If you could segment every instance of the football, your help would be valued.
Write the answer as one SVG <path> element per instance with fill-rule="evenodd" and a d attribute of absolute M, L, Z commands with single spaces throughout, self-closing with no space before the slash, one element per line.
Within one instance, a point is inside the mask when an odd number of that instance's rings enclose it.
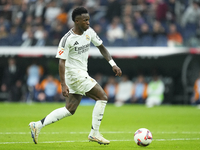
<path fill-rule="evenodd" d="M 152 134 L 148 129 L 144 128 L 141 128 L 137 130 L 134 135 L 134 140 L 137 145 L 142 146 L 148 146 L 152 141 Z"/>

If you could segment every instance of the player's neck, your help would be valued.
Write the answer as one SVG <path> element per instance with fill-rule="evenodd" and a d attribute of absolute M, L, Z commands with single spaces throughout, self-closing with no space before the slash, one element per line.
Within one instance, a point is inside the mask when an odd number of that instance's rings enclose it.
<path fill-rule="evenodd" d="M 81 30 L 75 26 L 72 30 L 75 34 L 80 35 L 82 35 L 84 31 Z"/>

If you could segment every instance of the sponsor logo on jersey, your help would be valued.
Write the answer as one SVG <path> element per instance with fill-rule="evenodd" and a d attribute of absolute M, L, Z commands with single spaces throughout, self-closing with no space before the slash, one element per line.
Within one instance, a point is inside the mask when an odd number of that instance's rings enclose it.
<path fill-rule="evenodd" d="M 77 51 L 79 55 L 80 54 L 88 51 L 90 47 L 90 44 L 85 44 L 87 45 L 84 45 L 80 47 L 75 47 L 75 51 Z"/>
<path fill-rule="evenodd" d="M 88 40 L 89 42 L 90 38 L 87 34 L 86 36 L 86 40 Z"/>
<path fill-rule="evenodd" d="M 59 50 L 58 54 L 59 52 L 59 55 L 62 55 L 64 51 L 63 50 Z"/>
<path fill-rule="evenodd" d="M 60 47 L 59 46 L 58 51 L 59 49 L 58 54 L 61 55 L 64 53 L 64 48 Z"/>

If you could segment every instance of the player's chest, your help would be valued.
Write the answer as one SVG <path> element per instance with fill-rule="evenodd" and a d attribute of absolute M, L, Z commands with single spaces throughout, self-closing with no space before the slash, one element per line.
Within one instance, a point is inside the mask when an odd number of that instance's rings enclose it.
<path fill-rule="evenodd" d="M 73 53 L 81 54 L 85 53 L 89 51 L 91 39 L 89 35 L 84 35 L 86 36 L 82 36 L 75 38 L 71 39 L 70 42 L 70 51 Z"/>

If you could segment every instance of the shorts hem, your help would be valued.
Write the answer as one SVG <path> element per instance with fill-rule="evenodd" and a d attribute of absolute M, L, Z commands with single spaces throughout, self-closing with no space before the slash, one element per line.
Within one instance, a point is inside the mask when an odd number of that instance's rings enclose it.
<path fill-rule="evenodd" d="M 86 93 L 90 91 L 97 83 L 97 82 L 92 86 L 91 85 L 91 89 L 90 87 L 87 91 L 84 92 Z M 85 95 L 85 94 L 84 93 L 84 95 Z"/>

